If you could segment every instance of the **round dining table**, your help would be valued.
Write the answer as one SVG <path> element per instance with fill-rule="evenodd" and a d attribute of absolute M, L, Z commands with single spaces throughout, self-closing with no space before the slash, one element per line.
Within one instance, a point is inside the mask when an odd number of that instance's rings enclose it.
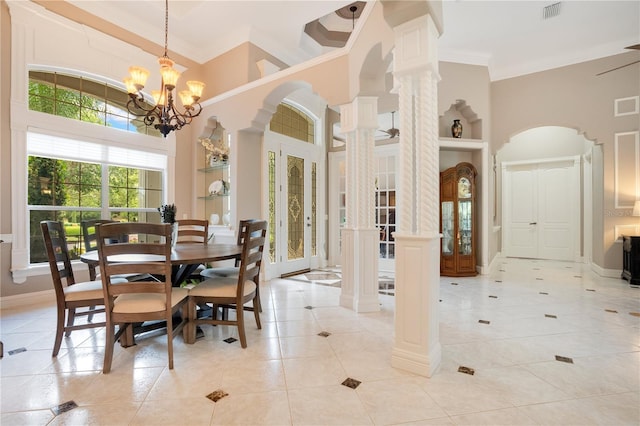
<path fill-rule="evenodd" d="M 172 286 L 178 286 L 182 283 L 202 264 L 239 258 L 242 252 L 243 245 L 229 244 L 202 244 L 187 243 L 183 244 L 177 244 L 172 248 L 171 257 L 171 262 L 174 267 L 172 273 Z M 96 267 L 99 266 L 98 250 L 94 250 L 80 254 L 80 260 L 88 265 Z M 118 260 L 123 262 L 139 260 L 139 255 L 131 254 L 118 255 Z"/>
<path fill-rule="evenodd" d="M 183 244 L 177 244 L 172 249 L 171 255 L 172 271 L 172 286 L 177 287 L 189 278 L 193 272 L 197 269 L 200 264 L 234 259 L 238 259 L 242 253 L 243 245 L 227 244 L 203 244 L 185 243 Z M 159 321 L 146 325 L 141 323 L 134 325 L 133 335 L 129 336 L 125 334 L 120 339 L 120 344 L 124 347 L 128 347 L 135 344 L 135 335 L 165 327 L 166 325 L 163 321 Z M 129 261 L 132 262 L 143 260 L 148 260 L 155 257 L 163 257 L 154 255 L 126 254 L 110 256 L 110 259 L 125 262 Z M 91 266 L 95 267 L 99 266 L 99 258 L 97 249 L 80 255 L 81 261 Z"/>

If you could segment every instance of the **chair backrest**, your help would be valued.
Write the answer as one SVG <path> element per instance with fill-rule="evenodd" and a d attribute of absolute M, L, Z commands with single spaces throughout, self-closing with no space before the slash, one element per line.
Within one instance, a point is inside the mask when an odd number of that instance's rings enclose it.
<path fill-rule="evenodd" d="M 95 219 L 93 220 L 85 220 L 81 221 L 81 228 L 83 236 L 84 246 L 85 252 L 97 250 L 97 240 L 96 229 L 97 225 L 109 223 L 116 223 L 112 220 L 102 219 Z M 119 241 L 125 238 L 121 236 L 118 240 Z"/>
<path fill-rule="evenodd" d="M 254 281 L 257 286 L 259 283 L 259 275 L 262 261 L 264 245 L 266 239 L 267 221 L 251 220 L 246 222 L 242 234 L 243 248 L 239 266 L 238 285 L 238 296 L 242 298 L 244 283 L 249 280 Z"/>
<path fill-rule="evenodd" d="M 178 244 L 191 243 L 207 244 L 209 239 L 208 230 L 208 220 L 192 219 L 182 219 L 176 221 L 178 224 L 178 235 L 177 242 Z"/>
<path fill-rule="evenodd" d="M 255 219 L 245 219 L 239 221 L 237 239 L 237 245 L 243 245 L 245 232 L 248 225 L 252 223 L 258 221 Z M 237 258 L 235 264 L 236 268 L 240 263 L 240 258 Z"/>
<path fill-rule="evenodd" d="M 57 300 L 64 300 L 64 285 L 62 279 L 66 279 L 66 286 L 75 284 L 75 279 L 71 263 L 64 227 L 61 222 L 53 221 L 41 221 L 40 223 L 47 254 Z"/>
<path fill-rule="evenodd" d="M 97 235 L 99 258 L 99 265 L 102 272 L 102 281 L 105 294 L 105 303 L 108 313 L 113 307 L 113 299 L 121 294 L 132 293 L 166 293 L 165 306 L 171 308 L 171 248 L 172 228 L 170 224 L 161 224 L 129 222 L 127 223 L 113 223 L 103 224 L 97 227 Z M 158 281 L 136 281 L 111 283 L 111 277 L 124 274 L 152 275 Z M 140 241 L 162 241 L 160 242 L 110 242 L 129 235 L 146 235 L 148 238 L 140 238 Z"/>

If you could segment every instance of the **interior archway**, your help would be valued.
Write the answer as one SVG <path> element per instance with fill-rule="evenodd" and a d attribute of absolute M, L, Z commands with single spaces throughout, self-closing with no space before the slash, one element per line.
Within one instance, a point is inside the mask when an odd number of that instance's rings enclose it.
<path fill-rule="evenodd" d="M 578 194 L 567 194 L 567 197 L 575 196 L 578 203 L 579 221 L 578 231 L 580 260 L 589 263 L 592 258 L 593 244 L 592 240 L 594 219 L 593 203 L 594 193 L 602 192 L 602 188 L 597 188 L 603 181 L 596 176 L 601 176 L 603 172 L 603 166 L 597 159 L 602 157 L 595 154 L 602 149 L 592 140 L 587 139 L 585 135 L 577 129 L 558 126 L 543 126 L 525 130 L 512 136 L 507 143 L 496 152 L 495 162 L 496 168 L 496 195 L 497 201 L 496 222 L 502 225 L 502 232 L 499 250 L 503 255 L 510 256 L 509 249 L 505 243 L 505 236 L 509 231 L 505 212 L 510 203 L 516 202 L 505 192 L 505 176 L 504 171 L 507 164 L 525 166 L 529 164 L 550 164 L 557 160 L 573 158 L 579 158 L 579 175 L 578 186 L 574 189 Z"/>

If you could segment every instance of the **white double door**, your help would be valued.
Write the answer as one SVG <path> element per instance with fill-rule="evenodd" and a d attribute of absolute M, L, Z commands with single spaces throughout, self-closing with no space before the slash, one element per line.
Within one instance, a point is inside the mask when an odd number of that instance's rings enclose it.
<path fill-rule="evenodd" d="M 580 177 L 580 157 L 571 157 L 539 162 L 517 162 L 503 163 L 502 170 L 503 194 L 503 251 L 506 256 L 515 257 L 578 261 L 580 256 L 580 196 L 581 192 Z"/>

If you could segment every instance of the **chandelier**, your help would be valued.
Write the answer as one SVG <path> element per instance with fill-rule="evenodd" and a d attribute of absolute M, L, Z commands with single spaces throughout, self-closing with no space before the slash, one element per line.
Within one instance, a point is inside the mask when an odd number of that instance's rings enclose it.
<path fill-rule="evenodd" d="M 177 107 L 173 94 L 180 72 L 174 69 L 174 61 L 167 56 L 168 36 L 168 0 L 165 0 L 165 33 L 164 56 L 157 58 L 160 66 L 161 82 L 160 90 L 151 91 L 155 106 L 151 106 L 146 103 L 142 91 L 150 72 L 143 67 L 133 66 L 129 68 L 130 76 L 124 79 L 125 84 L 130 98 L 127 104 L 127 108 L 130 113 L 143 119 L 144 123 L 148 126 L 152 125 L 162 133 L 165 138 L 172 130 L 180 130 L 183 126 L 191 123 L 192 119 L 198 116 L 202 112 L 202 107 L 198 102 L 202 94 L 205 84 L 199 81 L 187 81 L 188 90 L 179 91 L 178 94 L 185 110 L 181 113 Z"/>

